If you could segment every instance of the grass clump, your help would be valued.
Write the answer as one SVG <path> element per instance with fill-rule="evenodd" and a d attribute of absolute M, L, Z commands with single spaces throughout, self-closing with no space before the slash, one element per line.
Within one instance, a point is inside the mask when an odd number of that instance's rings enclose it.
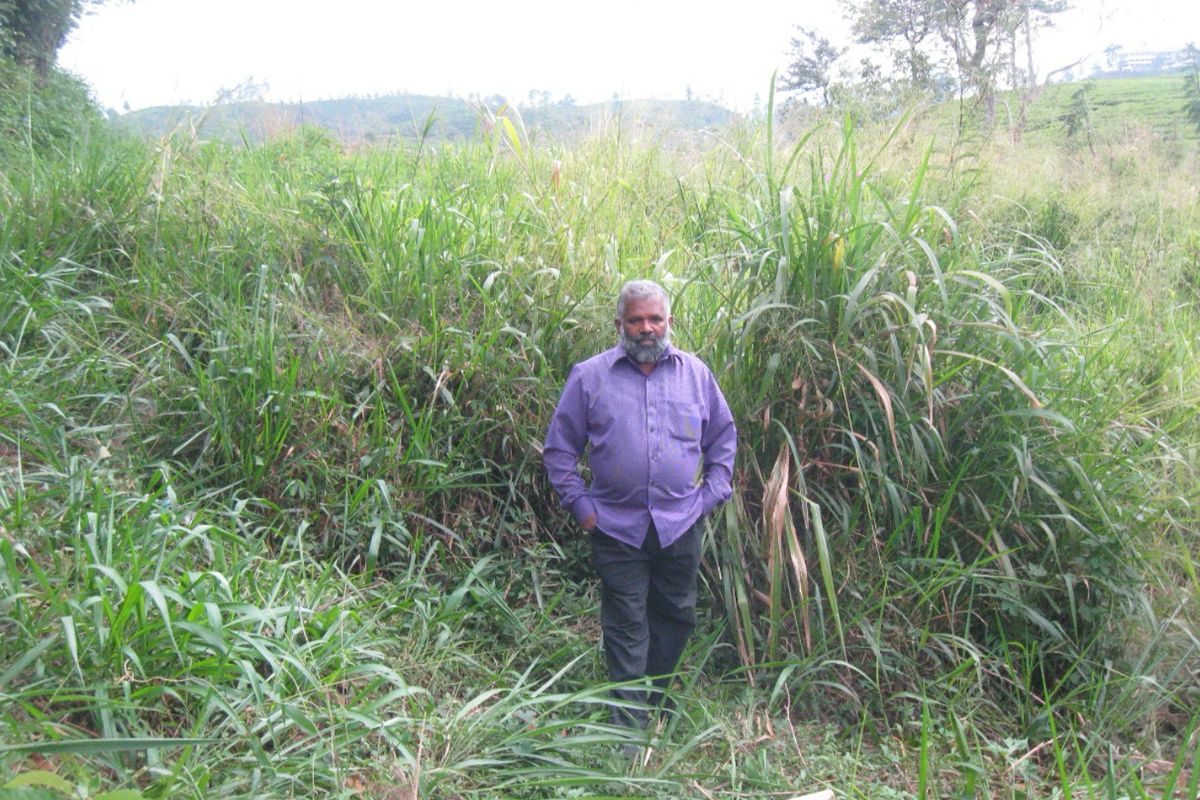
<path fill-rule="evenodd" d="M 1000 254 L 940 206 L 923 203 L 926 159 L 908 197 L 890 198 L 873 185 L 873 158 L 861 158 L 853 132 L 805 157 L 799 145 L 777 180 L 768 175 L 751 215 L 730 214 L 721 254 L 703 278 L 705 297 L 694 319 L 710 321 L 711 354 L 734 385 L 734 404 L 743 412 L 752 492 L 730 532 L 738 536 L 724 560 L 763 599 L 765 615 L 739 613 L 736 594 L 727 597 L 731 618 L 742 621 L 743 660 L 776 659 L 789 632 L 804 639 L 797 652 L 825 651 L 863 668 L 864 687 L 850 674 L 839 685 L 866 706 L 885 705 L 897 691 L 929 692 L 945 679 L 950 692 L 993 686 L 996 702 L 1019 686 L 1044 699 L 1102 679 L 1115 646 L 1108 636 L 1116 618 L 1153 624 L 1141 613 L 1144 595 L 1135 542 L 1144 521 L 1121 516 L 1149 499 L 1128 478 L 1146 481 L 1145 463 L 1173 455 L 1171 436 L 1154 427 L 1129 430 L 1123 402 L 1097 403 L 1073 316 L 1043 291 L 1062 269 L 1053 246 L 1032 232 L 1024 249 Z M 1028 725 L 1042 715 L 1041 702 L 1028 705 Z M 919 677 L 899 666 L 925 664 Z M 763 540 L 750 535 L 760 514 Z"/>

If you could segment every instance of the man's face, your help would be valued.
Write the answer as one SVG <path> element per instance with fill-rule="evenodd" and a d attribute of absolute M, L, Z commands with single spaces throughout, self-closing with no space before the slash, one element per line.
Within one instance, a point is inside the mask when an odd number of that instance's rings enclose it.
<path fill-rule="evenodd" d="M 620 343 L 630 358 L 639 363 L 654 363 L 664 351 L 669 342 L 670 325 L 674 319 L 666 314 L 663 302 L 658 298 L 630 298 L 626 304 L 623 317 L 615 320 L 616 326 L 620 335 Z"/>

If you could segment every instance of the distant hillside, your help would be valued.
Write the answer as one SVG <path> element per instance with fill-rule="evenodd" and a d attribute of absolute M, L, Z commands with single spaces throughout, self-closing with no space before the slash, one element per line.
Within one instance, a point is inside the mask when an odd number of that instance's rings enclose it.
<path fill-rule="evenodd" d="M 418 138 L 425 133 L 433 141 L 453 141 L 475 136 L 482 125 L 481 115 L 472 104 L 458 98 L 416 95 L 396 95 L 373 98 L 350 98 L 293 104 L 257 102 L 232 102 L 209 107 L 179 106 L 151 108 L 119 115 L 114 123 L 148 137 L 158 137 L 178 128 L 196 128 L 203 139 L 259 142 L 308 124 L 325 129 L 344 142 L 359 143 Z M 1121 135 L 1131 127 L 1144 127 L 1167 139 L 1191 141 L 1199 136 L 1184 112 L 1183 79 L 1179 74 L 1138 77 L 1100 77 L 1046 86 L 1026 111 L 1023 136 L 1055 139 L 1066 136 L 1063 120 L 1081 87 L 1085 87 L 1090 129 L 1095 136 Z M 546 103 L 515 109 L 531 137 L 567 140 L 620 125 L 677 138 L 727 125 L 737 114 L 711 102 L 640 100 L 582 105 L 566 102 Z M 951 137 L 958 125 L 959 104 L 951 102 L 929 108 L 927 120 Z M 1002 133 L 1019 118 L 1020 96 L 1010 92 L 998 96 L 997 130 Z M 494 99 L 488 106 L 496 111 L 501 104 Z"/>
<path fill-rule="evenodd" d="M 257 142 L 302 125 L 314 125 L 329 131 L 344 142 L 363 142 L 420 137 L 424 131 L 433 140 L 454 140 L 474 135 L 480 126 L 480 115 L 470 103 L 456 98 L 415 95 L 396 95 L 373 98 L 351 98 L 300 103 L 235 102 L 209 107 L 182 106 L 156 107 L 126 113 L 115 118 L 115 123 L 146 136 L 158 137 L 178 128 L 197 128 L 203 137 L 236 142 L 243 138 Z M 664 130 L 695 131 L 721 126 L 737 115 L 711 102 L 639 100 L 585 105 L 560 102 L 516 109 L 533 136 L 540 133 L 560 138 L 588 132 L 602 122 L 615 119 Z"/>
<path fill-rule="evenodd" d="M 1181 75 L 1141 77 L 1096 78 L 1075 82 L 1047 86 L 1029 110 L 1026 131 L 1030 133 L 1061 133 L 1064 129 L 1063 118 L 1079 90 L 1085 92 L 1092 127 L 1097 135 L 1124 133 L 1130 126 L 1145 126 L 1165 138 L 1191 140 L 1197 137 L 1196 126 L 1189 121 L 1184 111 L 1184 81 Z"/>
<path fill-rule="evenodd" d="M 1167 76 L 1090 78 L 1078 81 L 1052 84 L 1041 88 L 1025 110 L 1024 123 L 1020 131 L 1022 95 L 1011 90 L 997 94 L 995 135 L 1033 142 L 1065 142 L 1069 139 L 1067 119 L 1074 116 L 1079 127 L 1074 135 L 1081 141 L 1091 140 L 1095 143 L 1119 140 L 1136 130 L 1147 131 L 1166 141 L 1195 142 L 1200 139 L 1200 133 L 1185 113 L 1184 78 L 1178 74 Z M 962 109 L 957 101 L 949 101 L 926 108 L 921 115 L 927 128 L 950 141 L 956 134 L 962 113 L 977 115 L 981 112 L 971 98 L 966 98 Z"/>

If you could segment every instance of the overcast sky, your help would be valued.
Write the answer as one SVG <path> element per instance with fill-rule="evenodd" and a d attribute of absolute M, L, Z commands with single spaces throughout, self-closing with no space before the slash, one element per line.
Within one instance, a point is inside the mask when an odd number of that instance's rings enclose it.
<path fill-rule="evenodd" d="M 181 103 L 208 104 L 222 91 L 253 81 L 265 87 L 267 100 L 305 100 L 394 92 L 461 96 L 500 94 L 522 102 L 532 89 L 591 103 L 612 98 L 684 98 L 688 92 L 744 111 L 766 94 L 772 70 L 783 70 L 795 24 L 803 24 L 835 37 L 845 29 L 836 0 L 731 0 L 717 4 L 708 0 L 509 0 L 422 0 L 418 2 L 271 0 L 110 0 L 83 20 L 59 55 L 60 64 L 89 80 L 102 106 L 119 109 Z M 1058 30 L 1047 35 L 1039 54 L 1039 70 L 1052 69 L 1116 43 L 1128 49 L 1173 49 L 1200 38 L 1200 3 L 1195 0 L 1074 0 L 1075 11 L 1058 17 Z"/>

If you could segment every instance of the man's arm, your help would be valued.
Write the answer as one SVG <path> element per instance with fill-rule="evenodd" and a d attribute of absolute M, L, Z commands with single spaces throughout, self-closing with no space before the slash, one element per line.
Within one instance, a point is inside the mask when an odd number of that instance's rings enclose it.
<path fill-rule="evenodd" d="M 596 525 L 596 508 L 577 469 L 588 441 L 586 398 L 578 368 L 574 368 L 569 375 L 549 426 L 543 449 L 543 461 L 550 481 L 564 507 L 568 509 L 585 530 L 590 530 Z"/>
<path fill-rule="evenodd" d="M 703 476 L 701 487 L 703 513 L 708 513 L 732 496 L 732 475 L 737 446 L 737 432 L 731 411 L 714 377 L 709 372 L 706 402 L 708 410 L 708 418 L 701 435 L 701 449 L 704 457 Z"/>

